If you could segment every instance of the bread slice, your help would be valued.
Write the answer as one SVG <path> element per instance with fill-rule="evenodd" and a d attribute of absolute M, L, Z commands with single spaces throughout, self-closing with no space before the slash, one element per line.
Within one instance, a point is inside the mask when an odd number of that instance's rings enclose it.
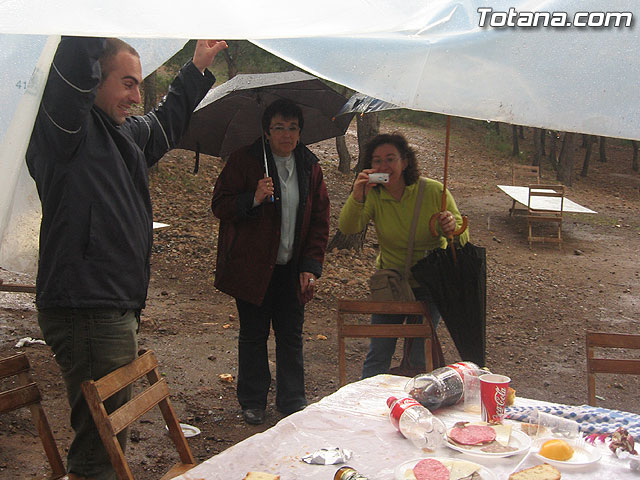
<path fill-rule="evenodd" d="M 262 472 L 248 472 L 246 476 L 245 476 L 243 480 L 280 480 L 280 476 Z"/>
<path fill-rule="evenodd" d="M 509 476 L 509 480 L 561 480 L 561 475 L 560 471 L 551 465 L 544 463 L 545 464 L 538 465 L 513 473 Z"/>

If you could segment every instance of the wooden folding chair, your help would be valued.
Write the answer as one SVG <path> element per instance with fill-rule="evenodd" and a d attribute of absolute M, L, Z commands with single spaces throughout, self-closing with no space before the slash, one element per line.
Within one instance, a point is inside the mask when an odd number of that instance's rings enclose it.
<path fill-rule="evenodd" d="M 640 335 L 594 332 L 586 332 L 586 339 L 587 363 L 588 387 L 588 401 L 589 405 L 596 406 L 595 382 L 595 373 L 627 374 L 640 375 L 640 359 L 617 359 L 596 357 L 595 348 L 640 349 Z"/>
<path fill-rule="evenodd" d="M 30 373 L 30 365 L 24 352 L 10 357 L 0 360 L 0 379 L 16 377 L 17 387 L 0 392 L 0 413 L 9 412 L 25 407 L 29 407 L 33 422 L 37 429 L 52 471 L 50 479 L 58 479 L 67 474 L 46 416 L 41 404 L 41 394 L 36 384 L 32 379 Z"/>
<path fill-rule="evenodd" d="M 533 242 L 552 243 L 557 243 L 561 249 L 562 239 L 562 226 L 564 203 L 564 186 L 560 185 L 543 185 L 533 184 L 529 185 L 528 202 L 527 206 L 528 210 L 527 218 L 528 228 L 528 237 L 529 247 L 531 248 Z M 533 235 L 533 224 L 550 223 L 557 225 L 557 233 L 555 236 Z M 537 205 L 541 201 L 549 205 L 549 207 Z"/>
<path fill-rule="evenodd" d="M 82 390 L 104 445 L 119 480 L 134 480 L 133 476 L 116 435 L 158 404 L 168 428 L 169 434 L 179 453 L 180 460 L 161 480 L 170 479 L 182 474 L 195 466 L 195 461 L 182 431 L 169 397 L 169 390 L 166 382 L 159 374 L 157 361 L 152 351 L 146 351 L 131 363 L 116 370 L 96 381 L 91 380 L 83 382 Z M 125 404 L 110 414 L 106 412 L 103 401 L 146 375 L 150 385 Z"/>
<path fill-rule="evenodd" d="M 532 184 L 540 184 L 540 174 L 538 166 L 515 164 L 512 164 L 512 178 L 511 185 L 516 186 L 526 186 Z M 513 216 L 516 211 L 526 212 L 526 209 L 516 209 L 517 200 L 513 199 L 512 206 L 509 210 L 511 216 Z"/>
<path fill-rule="evenodd" d="M 346 385 L 346 371 L 345 338 L 425 338 L 425 359 L 426 371 L 433 371 L 432 348 L 432 325 L 429 312 L 424 303 L 419 301 L 408 302 L 356 300 L 338 299 L 337 323 L 339 358 L 339 381 L 341 386 Z M 368 324 L 357 325 L 344 323 L 345 314 L 396 314 L 425 316 L 426 321 L 422 323 L 402 324 L 378 324 L 374 325 Z"/>

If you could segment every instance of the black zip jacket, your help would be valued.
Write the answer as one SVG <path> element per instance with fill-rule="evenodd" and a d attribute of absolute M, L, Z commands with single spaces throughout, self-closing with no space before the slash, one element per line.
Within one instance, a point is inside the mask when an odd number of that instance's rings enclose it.
<path fill-rule="evenodd" d="M 152 243 L 152 212 L 148 182 L 148 169 L 176 144 L 187 127 L 191 114 L 216 79 L 209 71 L 204 75 L 190 62 L 183 67 L 160 105 L 147 115 L 129 117 L 123 125 L 117 125 L 103 112 L 93 105 L 101 72 L 98 60 L 105 48 L 105 39 L 95 38 L 63 37 L 55 55 L 26 156 L 28 168 L 36 183 L 42 206 L 36 304 L 38 308 L 107 308 L 140 309 L 144 307 L 150 275 L 149 263 Z"/>

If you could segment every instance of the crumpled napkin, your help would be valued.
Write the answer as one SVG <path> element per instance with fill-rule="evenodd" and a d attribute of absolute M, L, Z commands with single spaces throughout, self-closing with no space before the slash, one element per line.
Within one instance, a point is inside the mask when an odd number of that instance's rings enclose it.
<path fill-rule="evenodd" d="M 343 463 L 350 459 L 353 453 L 351 450 L 345 449 L 338 447 L 332 448 L 323 448 L 301 458 L 303 461 L 309 464 L 328 465 Z"/>
<path fill-rule="evenodd" d="M 44 340 L 39 339 L 35 339 L 31 337 L 25 337 L 21 339 L 16 343 L 15 348 L 20 348 L 26 345 L 39 344 L 46 344 Z"/>

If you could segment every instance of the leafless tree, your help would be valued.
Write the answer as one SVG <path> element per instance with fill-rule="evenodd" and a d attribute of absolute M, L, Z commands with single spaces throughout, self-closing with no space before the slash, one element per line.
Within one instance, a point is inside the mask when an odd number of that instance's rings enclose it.
<path fill-rule="evenodd" d="M 557 176 L 557 180 L 563 184 L 568 186 L 572 186 L 573 168 L 573 158 L 574 160 L 573 150 L 577 134 L 570 132 L 565 132 L 558 161 Z"/>

